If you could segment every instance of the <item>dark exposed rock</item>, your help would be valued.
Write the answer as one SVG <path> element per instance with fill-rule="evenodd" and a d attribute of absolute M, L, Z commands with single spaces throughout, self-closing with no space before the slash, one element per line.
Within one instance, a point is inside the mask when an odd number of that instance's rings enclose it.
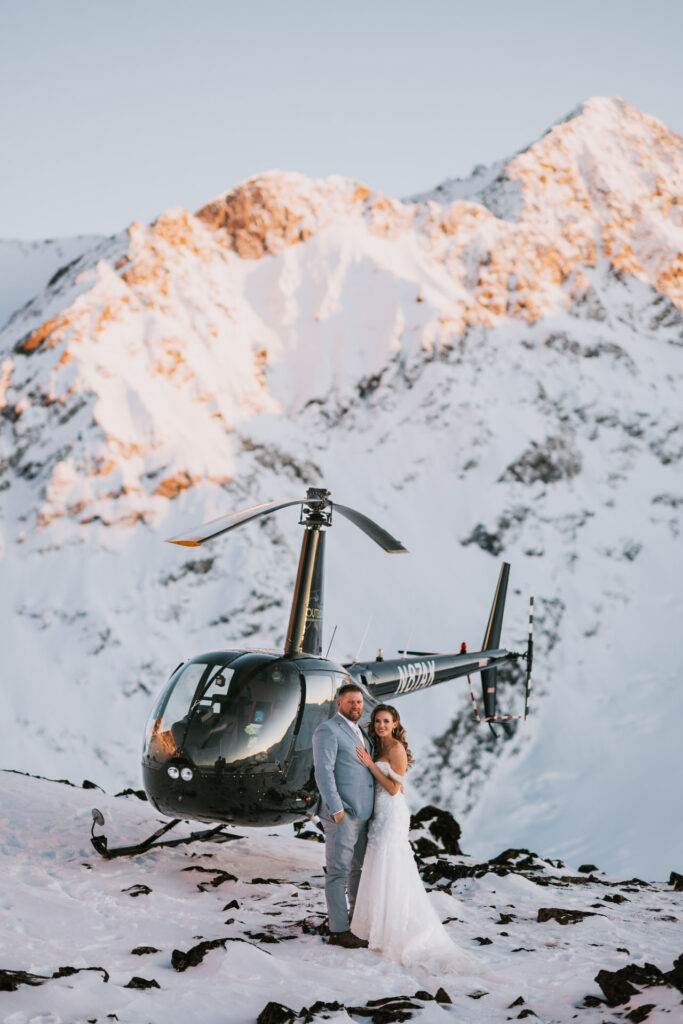
<path fill-rule="evenodd" d="M 203 960 L 207 952 L 218 947 L 225 948 L 225 944 L 228 940 L 227 937 L 222 939 L 208 940 L 199 943 L 185 952 L 177 949 L 173 950 L 171 959 L 172 967 L 177 971 L 182 972 L 191 967 L 199 965 Z"/>
<path fill-rule="evenodd" d="M 501 534 L 489 532 L 482 523 L 478 523 L 473 530 L 470 535 L 461 542 L 462 546 L 467 546 L 473 543 L 477 544 L 481 549 L 495 556 L 500 555 L 504 549 L 504 546 Z"/>
<path fill-rule="evenodd" d="M 373 1007 L 384 1006 L 389 1004 L 398 1006 L 400 1004 L 404 1004 L 410 1008 L 417 1008 L 414 1003 L 411 1003 L 412 996 L 391 996 L 368 1000 L 366 1004 L 367 1007 Z"/>
<path fill-rule="evenodd" d="M 239 909 L 239 905 L 238 900 L 234 899 L 223 907 L 223 912 L 227 911 L 231 909 Z"/>
<path fill-rule="evenodd" d="M 411 846 L 416 857 L 421 859 L 425 859 L 432 856 L 437 856 L 439 852 L 439 848 L 436 843 L 425 837 L 421 837 L 418 839 L 411 842 Z"/>
<path fill-rule="evenodd" d="M 62 966 L 52 973 L 52 978 L 68 977 L 83 971 L 90 971 L 101 972 L 103 977 L 102 979 L 105 984 L 109 981 L 109 974 L 103 967 L 93 967 L 77 968 L 70 966 Z"/>
<path fill-rule="evenodd" d="M 510 1004 L 509 1004 L 508 1008 L 511 1009 L 517 1006 L 523 1005 L 525 1001 L 521 995 L 516 999 Z"/>
<path fill-rule="evenodd" d="M 137 976 L 133 976 L 130 980 L 123 988 L 140 989 L 161 988 L 155 979 L 147 979 Z"/>
<path fill-rule="evenodd" d="M 675 891 L 683 891 L 683 875 L 680 874 L 674 871 L 670 872 L 669 884 L 673 886 Z"/>
<path fill-rule="evenodd" d="M 524 1008 L 518 1015 L 518 1019 L 525 1018 L 529 1016 L 537 1016 L 534 1011 L 529 1008 Z"/>
<path fill-rule="evenodd" d="M 293 939 L 297 937 L 294 935 L 290 935 L 276 936 L 271 933 L 265 932 L 257 932 L 245 931 L 245 934 L 250 938 L 259 942 L 272 944 L 287 939 Z"/>
<path fill-rule="evenodd" d="M 130 951 L 132 955 L 147 955 L 156 953 L 161 951 L 155 947 L 149 946 L 139 946 Z"/>
<path fill-rule="evenodd" d="M 632 995 L 636 995 L 638 990 L 629 983 L 625 978 L 621 976 L 619 971 L 615 972 L 611 972 L 606 970 L 601 970 L 595 978 L 595 980 L 602 990 L 608 1005 L 612 1007 L 628 1002 Z"/>
<path fill-rule="evenodd" d="M 665 972 L 664 977 L 668 983 L 683 993 L 683 953 L 675 960 L 671 971 Z"/>
<path fill-rule="evenodd" d="M 141 895 L 151 894 L 152 890 L 149 886 L 139 883 L 131 886 L 125 889 L 121 890 L 121 892 L 126 893 L 132 897 L 137 897 Z"/>
<path fill-rule="evenodd" d="M 603 1005 L 605 1004 L 605 1000 L 599 997 L 591 995 L 584 996 L 583 1002 L 579 1005 L 592 1008 Z"/>
<path fill-rule="evenodd" d="M 459 842 L 461 835 L 461 827 L 449 812 L 432 805 L 427 805 L 411 817 L 410 828 L 414 829 L 426 824 L 430 833 L 447 854 L 456 855 L 462 854 Z"/>
<path fill-rule="evenodd" d="M 589 874 L 598 870 L 597 866 L 592 864 L 585 864 L 578 867 L 578 872 Z"/>
<path fill-rule="evenodd" d="M 571 448 L 565 439 L 555 437 L 547 437 L 541 445 L 532 441 L 530 446 L 514 463 L 510 464 L 500 478 L 500 482 L 513 481 L 529 484 L 539 481 L 550 483 L 574 477 L 581 469 L 582 464 L 579 452 Z"/>
<path fill-rule="evenodd" d="M 467 993 L 468 997 L 472 999 L 477 1000 L 489 994 L 487 991 L 481 990 L 477 990 L 471 993 Z"/>
<path fill-rule="evenodd" d="M 453 1002 L 449 995 L 444 988 L 440 987 L 437 991 L 434 998 L 438 1003 L 445 1004 L 449 1004 Z"/>
<path fill-rule="evenodd" d="M 634 1009 L 625 1015 L 627 1019 L 633 1022 L 633 1024 L 641 1024 L 641 1022 L 647 1019 L 651 1010 L 655 1008 L 655 1004 L 644 1004 Z"/>
<path fill-rule="evenodd" d="M 573 924 L 581 921 L 586 917 L 591 916 L 600 916 L 590 911 L 583 911 L 559 908 L 539 908 L 537 916 L 537 922 L 546 922 L 550 920 L 554 920 L 563 925 Z"/>
<path fill-rule="evenodd" d="M 304 822 L 295 822 L 293 826 L 296 838 L 304 840 L 313 841 L 324 843 L 324 834 L 322 830 L 309 821 Z"/>
<path fill-rule="evenodd" d="M 487 937 L 479 936 L 475 937 L 473 941 L 479 942 L 479 945 L 485 945 L 492 944 L 492 940 Z"/>
<path fill-rule="evenodd" d="M 257 1018 L 257 1024 L 286 1024 L 300 1016 L 296 1012 L 283 1004 L 271 1001 L 266 1005 Z"/>
<path fill-rule="evenodd" d="M 539 856 L 525 848 L 511 848 L 504 851 L 495 857 L 490 859 L 489 863 L 496 865 L 506 865 L 515 862 L 515 866 L 520 867 L 519 861 L 523 861 L 525 865 L 533 866 L 533 859 Z"/>
<path fill-rule="evenodd" d="M 0 969 L 0 991 L 15 991 L 22 985 L 37 986 L 42 985 L 44 981 L 48 980 L 48 976 L 41 976 L 22 971 L 16 971 Z"/>
<path fill-rule="evenodd" d="M 628 898 L 620 894 L 616 893 L 611 895 L 605 895 L 603 898 L 604 901 L 613 903 L 618 904 L 628 901 Z"/>
<path fill-rule="evenodd" d="M 133 796 L 137 797 L 140 801 L 147 801 L 147 796 L 144 790 L 136 790 L 131 788 L 127 788 L 122 791 L 114 795 L 117 797 Z"/>
<path fill-rule="evenodd" d="M 625 1003 L 642 988 L 660 985 L 669 985 L 683 992 L 683 954 L 677 958 L 671 971 L 663 972 L 655 965 L 647 962 L 641 966 L 637 964 L 628 964 L 616 971 L 601 970 L 595 979 L 602 990 L 609 1006 L 614 1007 Z M 586 1006 L 588 999 L 593 997 L 586 997 Z"/>
<path fill-rule="evenodd" d="M 406 996 L 398 996 L 394 997 L 385 997 L 381 999 L 370 1000 L 363 1006 L 345 1006 L 346 1011 L 350 1015 L 370 1018 L 373 1024 L 393 1024 L 393 1022 L 402 1022 L 412 1019 L 412 1010 L 418 1010 L 422 1008 Z"/>
<path fill-rule="evenodd" d="M 185 872 L 194 871 L 203 872 L 215 876 L 209 880 L 198 884 L 198 890 L 203 892 L 212 887 L 215 888 L 227 881 L 238 881 L 237 876 L 225 871 L 213 868 L 209 868 L 197 865 L 193 865 L 182 869 Z"/>
<path fill-rule="evenodd" d="M 70 966 L 62 966 L 50 975 L 36 975 L 29 972 L 6 970 L 0 969 L 0 991 L 16 991 L 21 985 L 38 986 L 49 980 L 68 977 L 81 972 L 90 971 L 101 972 L 103 982 L 109 982 L 109 974 L 103 967 L 91 967 L 77 968 Z"/>
<path fill-rule="evenodd" d="M 404 996 L 394 996 L 371 1000 L 363 1005 L 346 1006 L 338 1002 L 318 1000 L 309 1007 L 304 1007 L 298 1012 L 280 1003 L 269 1002 L 257 1017 L 257 1024 L 287 1024 L 295 1020 L 300 1020 L 305 1024 L 310 1024 L 320 1013 L 324 1016 L 344 1010 L 350 1015 L 367 1019 L 374 1024 L 400 1024 L 413 1018 L 412 1011 L 421 1009 L 420 1005 L 412 1001 L 412 997 Z M 428 993 L 420 993 L 426 999 L 434 998 Z"/>
<path fill-rule="evenodd" d="M 315 1015 L 323 1011 L 335 1012 L 344 1009 L 343 1004 L 335 1001 L 330 1002 L 319 1000 L 307 1008 L 303 1008 L 300 1015 L 306 1023 L 311 1021 Z"/>

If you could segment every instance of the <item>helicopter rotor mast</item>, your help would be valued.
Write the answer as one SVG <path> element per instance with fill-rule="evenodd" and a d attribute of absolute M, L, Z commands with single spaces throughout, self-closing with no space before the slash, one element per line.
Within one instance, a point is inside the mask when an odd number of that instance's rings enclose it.
<path fill-rule="evenodd" d="M 300 523 L 305 526 L 285 645 L 285 655 L 296 656 L 302 653 L 320 655 L 322 647 L 322 621 L 325 536 L 322 529 L 331 525 L 331 505 L 328 491 L 324 489 L 309 488 L 307 497 L 311 499 L 302 506 Z"/>
<path fill-rule="evenodd" d="M 293 505 L 302 505 L 300 522 L 305 528 L 286 638 L 285 655 L 294 657 L 303 653 L 320 656 L 322 648 L 322 618 L 324 562 L 324 529 L 332 526 L 332 510 L 336 510 L 389 553 L 403 553 L 407 550 L 399 541 L 367 516 L 347 506 L 333 503 L 327 489 L 309 487 L 306 498 L 270 502 L 215 519 L 168 540 L 169 543 L 195 547 L 254 519 Z"/>

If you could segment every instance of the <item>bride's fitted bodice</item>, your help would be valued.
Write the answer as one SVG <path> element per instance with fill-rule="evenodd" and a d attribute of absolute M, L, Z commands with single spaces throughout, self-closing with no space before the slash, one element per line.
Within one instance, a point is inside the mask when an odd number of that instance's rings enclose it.
<path fill-rule="evenodd" d="M 408 837 L 410 814 L 404 795 L 400 789 L 393 797 L 379 781 L 375 779 L 375 800 L 373 816 L 370 822 L 368 837 L 368 846 L 375 845 L 381 838 L 382 843 L 406 842 Z M 404 779 L 392 770 L 388 761 L 380 760 L 375 763 L 382 773 L 403 785 Z"/>

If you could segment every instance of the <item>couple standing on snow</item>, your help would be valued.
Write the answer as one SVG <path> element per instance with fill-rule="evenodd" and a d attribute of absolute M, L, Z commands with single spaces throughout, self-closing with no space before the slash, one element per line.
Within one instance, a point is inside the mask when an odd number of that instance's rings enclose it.
<path fill-rule="evenodd" d="M 351 948 L 371 948 L 407 966 L 426 969 L 434 973 L 474 973 L 477 961 L 451 941 L 425 891 L 408 841 L 410 814 L 403 793 L 404 776 L 413 760 L 397 710 L 383 703 L 373 708 L 367 733 L 359 724 L 363 711 L 363 693 L 357 685 L 350 683 L 341 687 L 337 696 L 337 714 L 316 728 L 313 738 L 315 777 L 322 800 L 320 815 L 325 833 L 326 855 L 326 877 L 325 888 L 331 944 Z"/>

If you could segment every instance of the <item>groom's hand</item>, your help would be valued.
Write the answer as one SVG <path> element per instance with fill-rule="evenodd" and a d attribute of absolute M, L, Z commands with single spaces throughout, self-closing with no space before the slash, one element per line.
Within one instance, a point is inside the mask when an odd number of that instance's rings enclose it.
<path fill-rule="evenodd" d="M 333 820 L 335 823 L 339 823 L 343 818 L 345 816 L 345 812 L 342 808 L 342 810 L 334 815 L 333 816 Z"/>

